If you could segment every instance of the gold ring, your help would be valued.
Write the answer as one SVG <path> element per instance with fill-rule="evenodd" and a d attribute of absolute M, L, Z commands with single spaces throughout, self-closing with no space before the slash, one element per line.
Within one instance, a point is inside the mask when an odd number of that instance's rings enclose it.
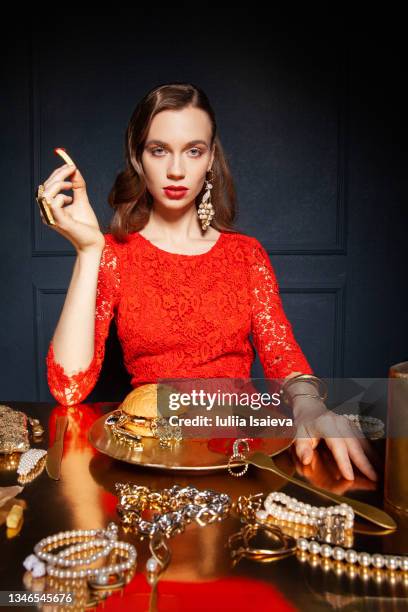
<path fill-rule="evenodd" d="M 45 188 L 43 184 L 40 184 L 37 191 L 36 200 L 43 215 L 44 219 L 48 225 L 56 225 L 54 218 L 51 211 L 50 204 L 47 200 L 43 195 Z"/>
<path fill-rule="evenodd" d="M 242 453 L 236 453 L 238 454 L 234 454 L 229 458 L 228 463 L 228 470 L 231 475 L 235 477 L 239 477 L 243 475 L 247 472 L 248 468 L 248 463 L 244 461 L 247 459 L 246 458 Z M 238 459 L 245 462 L 245 463 L 241 471 L 240 472 L 236 472 L 232 471 L 231 466 L 231 461 Z"/>

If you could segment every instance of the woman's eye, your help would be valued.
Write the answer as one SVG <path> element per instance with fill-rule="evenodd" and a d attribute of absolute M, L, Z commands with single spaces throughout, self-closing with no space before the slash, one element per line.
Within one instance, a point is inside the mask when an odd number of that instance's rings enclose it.
<path fill-rule="evenodd" d="M 161 150 L 163 151 L 164 149 L 160 147 L 154 149 L 153 150 L 152 148 L 151 153 L 156 156 L 158 156 L 154 154 L 156 154 L 156 151 Z"/>
<path fill-rule="evenodd" d="M 152 155 L 157 156 L 163 156 L 160 154 L 156 154 L 158 150 L 159 151 L 163 151 L 165 150 L 161 147 L 157 147 L 151 150 Z M 193 153 L 193 157 L 200 157 L 202 154 L 201 150 L 197 148 L 193 148 L 189 150 L 197 152 L 194 155 Z"/>

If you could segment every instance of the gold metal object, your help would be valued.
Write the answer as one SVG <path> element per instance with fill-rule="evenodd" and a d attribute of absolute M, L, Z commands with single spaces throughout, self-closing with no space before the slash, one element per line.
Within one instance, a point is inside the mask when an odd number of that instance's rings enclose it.
<path fill-rule="evenodd" d="M 54 217 L 51 210 L 50 204 L 44 196 L 45 189 L 43 184 L 39 184 L 35 198 L 42 213 L 44 219 L 48 225 L 56 225 Z M 75 165 L 73 161 L 63 148 L 55 148 L 54 152 L 62 158 L 66 163 L 74 166 Z"/>
<path fill-rule="evenodd" d="M 122 589 L 126 585 L 126 581 L 123 574 L 110 574 L 116 576 L 115 582 L 109 582 L 105 584 L 100 584 L 95 580 L 89 580 L 88 583 L 89 587 L 94 591 L 113 591 Z"/>
<path fill-rule="evenodd" d="M 17 480 L 19 484 L 23 485 L 31 482 L 34 480 L 44 471 L 46 463 L 46 455 L 38 460 L 36 464 L 28 473 L 19 475 Z"/>
<path fill-rule="evenodd" d="M 213 178 L 214 174 L 211 168 L 208 172 L 210 175 L 210 179 L 205 179 L 206 186 L 206 190 L 199 205 L 197 210 L 197 214 L 201 222 L 202 229 L 206 231 L 212 220 L 215 215 L 215 211 L 211 201 L 211 191 L 213 188 Z"/>
<path fill-rule="evenodd" d="M 273 526 L 261 525 L 257 523 L 248 523 L 238 532 L 230 536 L 228 540 L 228 546 L 231 551 L 231 556 L 235 565 L 242 557 L 262 562 L 269 562 L 279 560 L 296 553 L 296 539 L 284 533 L 279 527 Z M 262 548 L 256 548 L 250 545 L 251 541 L 260 531 L 279 543 L 279 547 L 274 549 Z"/>
<path fill-rule="evenodd" d="M 160 446 L 166 448 L 170 447 L 172 442 L 181 442 L 182 438 L 182 432 L 181 427 L 177 426 L 171 426 L 165 418 L 161 417 L 153 420 L 151 427 L 154 437 L 158 438 Z"/>
<path fill-rule="evenodd" d="M 240 518 L 248 522 L 255 522 L 256 518 L 255 513 L 262 508 L 264 493 L 259 493 L 248 496 L 240 495 L 237 500 L 232 507 L 232 512 Z"/>
<path fill-rule="evenodd" d="M 132 425 L 144 426 L 150 429 L 152 436 L 144 436 L 157 438 L 161 447 L 169 448 L 173 442 L 181 442 L 182 438 L 182 432 L 180 426 L 171 426 L 164 417 L 158 417 L 151 419 L 139 418 L 128 414 L 119 409 L 105 417 L 105 425 L 117 440 L 129 444 L 133 450 L 143 450 L 143 435 L 133 433 L 132 429 Z"/>
<path fill-rule="evenodd" d="M 117 441 L 129 445 L 134 450 L 139 451 L 143 450 L 144 446 L 142 440 L 142 436 L 134 433 L 124 426 L 130 417 L 120 410 L 117 410 L 107 416 L 105 420 L 105 426 L 112 434 Z"/>
<path fill-rule="evenodd" d="M 42 213 L 44 219 L 48 225 L 56 225 L 50 206 L 50 204 L 47 200 L 43 195 L 45 189 L 43 184 L 39 185 L 36 198 L 35 198 Z"/>
<path fill-rule="evenodd" d="M 56 420 L 56 429 L 54 442 L 51 448 L 48 449 L 46 464 L 46 469 L 48 474 L 52 479 L 59 480 L 60 476 L 62 455 L 63 454 L 64 438 L 65 433 L 68 423 L 68 418 L 65 416 L 58 416 Z"/>
<path fill-rule="evenodd" d="M 300 382 L 304 382 L 313 384 L 319 391 L 318 398 L 324 401 L 327 399 L 327 386 L 325 382 L 321 379 L 316 376 L 309 374 L 299 374 L 288 379 L 283 383 L 280 390 L 280 394 L 284 402 L 290 405 L 295 396 L 294 394 L 292 397 L 288 391 L 291 385 Z M 295 395 L 298 395 L 308 395 L 310 394 L 299 393 Z M 313 397 L 316 397 L 314 394 Z"/>
<path fill-rule="evenodd" d="M 44 433 L 44 428 L 41 424 L 39 420 L 28 416 L 28 420 L 31 426 L 32 434 L 33 436 L 36 440 L 41 437 Z"/>
<path fill-rule="evenodd" d="M 248 468 L 248 464 L 246 462 L 242 467 L 242 469 L 238 472 L 234 472 L 232 469 L 232 462 L 237 460 L 243 462 L 245 462 L 245 456 L 244 454 L 239 452 L 239 453 L 234 454 L 229 458 L 228 463 L 228 471 L 231 475 L 235 477 L 239 477 L 243 475 L 247 472 Z"/>
<path fill-rule="evenodd" d="M 181 533 L 190 522 L 195 521 L 199 526 L 203 527 L 213 522 L 222 520 L 228 516 L 231 508 L 231 500 L 228 495 L 216 492 L 211 489 L 198 489 L 190 485 L 183 487 L 176 485 L 160 490 L 153 490 L 148 487 L 129 483 L 116 483 L 116 488 L 119 499 L 117 512 L 124 527 L 142 537 L 147 537 L 151 538 L 158 534 L 169 538 L 177 533 Z M 146 509 L 158 511 L 160 515 L 155 514 L 153 521 L 148 521 L 142 516 Z"/>
<path fill-rule="evenodd" d="M 28 428 L 28 422 L 27 415 L 23 412 L 2 404 L 0 407 L 0 453 L 11 454 L 17 452 L 22 453 L 27 451 L 30 447 Z"/>
<path fill-rule="evenodd" d="M 406 428 L 408 400 L 408 361 L 392 365 L 389 371 L 387 422 L 387 431 L 384 478 L 384 497 L 391 505 L 404 512 L 408 512 L 408 478 L 406 468 L 408 453 L 408 438 L 402 432 L 399 437 L 398 432 Z"/>
<path fill-rule="evenodd" d="M 23 518 L 23 512 L 24 510 L 22 506 L 18 504 L 14 504 L 8 514 L 6 520 L 6 526 L 9 528 L 17 529 Z"/>
<path fill-rule="evenodd" d="M 88 438 L 93 447 L 99 451 L 113 458 L 135 465 L 179 473 L 184 472 L 190 472 L 200 474 L 211 473 L 228 470 L 228 459 L 224 454 L 211 451 L 208 446 L 209 439 L 203 438 L 185 438 L 179 443 L 163 449 L 156 438 L 143 438 L 144 451 L 133 451 L 131 447 L 118 442 L 108 428 L 105 427 L 105 420 L 110 412 L 95 421 L 88 432 Z M 260 449 L 268 455 L 276 455 L 290 447 L 293 442 L 293 438 L 264 438 Z"/>
<path fill-rule="evenodd" d="M 356 514 L 366 519 L 375 524 L 388 529 L 396 529 L 397 525 L 393 518 L 381 509 L 375 507 L 357 500 L 340 496 L 293 477 L 280 470 L 271 458 L 264 453 L 258 451 L 247 456 L 247 462 L 259 468 L 271 471 L 284 479 L 305 489 L 329 499 L 337 503 L 346 503 L 351 506 Z"/>
<path fill-rule="evenodd" d="M 150 539 L 149 544 L 149 549 L 152 555 L 151 560 L 149 560 L 146 566 L 147 572 L 147 579 L 150 585 L 155 585 L 164 571 L 168 566 L 171 560 L 171 552 L 163 535 L 157 534 Z M 153 568 L 150 568 L 150 564 L 153 560 Z"/>

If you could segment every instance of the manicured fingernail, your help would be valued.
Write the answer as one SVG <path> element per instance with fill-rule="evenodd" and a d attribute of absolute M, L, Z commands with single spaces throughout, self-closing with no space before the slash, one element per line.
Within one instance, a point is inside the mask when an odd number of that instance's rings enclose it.
<path fill-rule="evenodd" d="M 375 481 L 379 480 L 378 479 L 378 476 L 376 472 L 372 469 L 370 469 L 371 479 Z"/>

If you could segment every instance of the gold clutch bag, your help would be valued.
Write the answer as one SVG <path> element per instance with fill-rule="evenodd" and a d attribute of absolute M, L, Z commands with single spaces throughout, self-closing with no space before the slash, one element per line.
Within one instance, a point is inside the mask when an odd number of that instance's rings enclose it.
<path fill-rule="evenodd" d="M 10 454 L 16 452 L 25 452 L 30 449 L 30 444 L 28 428 L 28 420 L 27 415 L 23 412 L 15 410 L 8 406 L 4 405 L 0 405 L 0 453 Z"/>

